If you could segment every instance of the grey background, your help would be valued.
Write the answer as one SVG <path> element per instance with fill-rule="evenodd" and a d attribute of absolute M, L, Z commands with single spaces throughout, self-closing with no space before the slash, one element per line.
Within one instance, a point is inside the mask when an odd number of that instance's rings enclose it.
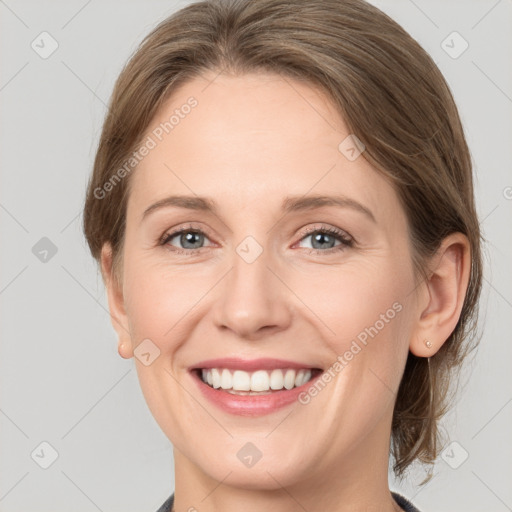
<path fill-rule="evenodd" d="M 116 337 L 110 323 L 104 289 L 81 232 L 81 207 L 107 102 L 119 71 L 138 43 L 161 19 L 190 2 L 160 1 L 67 0 L 49 2 L 0 0 L 0 41 L 1 165 L 0 216 L 1 231 L 0 272 L 1 342 L 0 369 L 0 512 L 111 511 L 155 511 L 174 489 L 172 447 L 149 412 L 139 387 L 133 360 L 126 361 L 118 356 Z M 423 511 L 512 511 L 512 385 L 511 359 L 512 296 L 511 277 L 512 245 L 510 225 L 512 206 L 512 80 L 510 63 L 512 55 L 512 1 L 381 0 L 373 2 L 404 26 L 434 58 L 451 87 L 460 110 L 477 173 L 476 192 L 483 232 L 486 238 L 486 274 L 481 304 L 482 342 L 477 355 L 465 374 L 456 406 L 443 423 L 452 444 L 436 464 L 436 477 L 424 487 L 417 486 L 425 474 L 416 468 L 405 483 L 391 482 L 392 488 L 404 492 Z M 49 32 L 60 46 L 50 57 L 43 59 L 30 46 L 43 30 Z M 455 30 L 469 43 L 469 48 L 455 60 L 440 45 Z M 38 465 L 49 461 L 50 450 L 39 444 L 46 441 L 58 452 L 58 459 L 46 470 Z M 47 237 L 58 251 L 53 254 L 42 237 Z M 460 50 L 460 40 L 447 43 Z"/>

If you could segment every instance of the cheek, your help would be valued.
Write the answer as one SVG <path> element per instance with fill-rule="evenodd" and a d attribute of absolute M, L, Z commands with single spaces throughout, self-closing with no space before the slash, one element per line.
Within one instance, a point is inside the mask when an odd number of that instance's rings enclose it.
<path fill-rule="evenodd" d="M 363 340 L 367 329 L 375 325 L 378 331 L 388 330 L 388 325 L 400 323 L 395 321 L 404 305 L 404 300 L 410 287 L 409 278 L 397 269 L 395 264 L 384 261 L 365 263 L 356 262 L 335 268 L 326 268 L 304 278 L 304 274 L 292 285 L 298 296 L 305 298 L 304 302 L 317 318 L 317 322 L 321 321 L 330 333 L 329 339 L 338 340 L 342 343 L 358 337 Z"/>
<path fill-rule="evenodd" d="M 140 259 L 135 259 L 131 262 L 127 262 L 125 269 L 126 295 L 126 311 L 131 326 L 133 342 L 137 344 L 141 339 L 149 338 L 155 341 L 162 350 L 166 349 L 165 343 L 177 338 L 177 334 L 185 323 L 183 320 L 192 312 L 194 307 L 214 284 L 216 276 L 202 270 L 198 267 L 183 269 L 161 265 Z"/>
<path fill-rule="evenodd" d="M 412 281 L 411 275 L 403 270 L 406 266 L 381 260 L 372 265 L 357 263 L 334 271 L 330 269 L 329 276 L 319 277 L 311 281 L 303 281 L 303 289 L 296 294 L 308 297 L 308 303 L 319 318 L 316 323 L 325 334 L 323 343 L 329 347 L 332 357 L 329 367 L 333 378 L 328 385 L 340 407 L 331 409 L 332 425 L 345 425 L 347 437 L 355 439 L 370 431 L 384 414 L 388 414 L 398 388 L 408 352 L 409 337 L 413 324 L 413 309 L 410 305 Z M 324 406 L 328 408 L 328 395 L 320 399 L 326 401 Z"/>
<path fill-rule="evenodd" d="M 150 365 L 146 366 L 135 360 L 140 386 L 146 402 L 153 415 L 160 423 L 165 433 L 172 439 L 185 437 L 187 433 L 182 430 L 187 424 L 186 415 L 190 407 L 188 395 L 176 380 L 178 373 L 173 362 L 178 362 L 177 354 L 195 326 L 194 319 L 195 306 L 200 306 L 202 298 L 218 279 L 215 273 L 208 277 L 205 272 L 166 266 L 137 255 L 126 259 L 125 270 L 126 312 L 129 322 L 133 348 L 146 339 L 150 339 L 160 350 L 160 354 Z"/>
<path fill-rule="evenodd" d="M 323 338 L 332 353 L 332 365 L 336 360 L 341 364 L 335 374 L 343 373 L 342 388 L 349 387 L 353 389 L 364 387 L 360 379 L 362 375 L 371 375 L 365 385 L 375 384 L 378 388 L 367 394 L 377 397 L 380 393 L 375 394 L 379 389 L 379 379 L 392 389 L 397 389 L 408 350 L 409 339 L 412 326 L 412 310 L 409 306 L 413 284 L 412 275 L 404 271 L 405 263 L 399 264 L 389 260 L 378 260 L 371 264 L 358 262 L 336 269 L 330 268 L 323 274 L 317 272 L 315 277 L 296 281 L 294 286 L 298 296 L 307 298 L 305 302 L 313 313 L 312 320 L 324 334 Z M 344 379 L 357 380 L 357 384 L 348 384 Z"/>

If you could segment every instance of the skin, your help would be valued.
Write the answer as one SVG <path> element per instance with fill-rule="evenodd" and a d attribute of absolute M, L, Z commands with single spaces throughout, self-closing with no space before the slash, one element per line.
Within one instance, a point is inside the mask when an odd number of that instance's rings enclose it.
<path fill-rule="evenodd" d="M 337 147 L 351 133 L 323 93 L 306 84 L 260 72 L 236 77 L 211 73 L 184 84 L 165 103 L 150 124 L 147 135 L 193 95 L 199 103 L 141 162 L 133 174 L 128 204 L 121 285 L 112 280 L 111 247 L 105 243 L 101 259 L 113 325 L 119 336 L 119 355 L 130 359 L 141 340 L 149 338 L 161 353 L 148 367 L 134 357 L 141 387 L 152 414 L 173 444 L 175 464 L 175 511 L 262 511 L 386 511 L 399 510 L 387 487 L 390 429 L 394 402 L 409 350 L 424 358 L 434 354 L 453 330 L 459 317 L 468 280 L 470 260 L 467 238 L 457 233 L 446 238 L 430 264 L 430 278 L 417 286 L 405 213 L 392 186 L 362 156 L 350 162 Z M 397 302 L 402 308 L 307 406 L 297 403 L 265 416 L 245 417 L 224 412 L 202 397 L 187 368 L 204 359 L 232 356 L 246 358 L 271 357 L 289 359 L 327 370 L 363 330 L 375 324 Z M 343 195 L 371 210 L 375 220 L 353 208 L 329 206 L 284 214 L 280 207 L 285 196 Z M 170 195 L 207 196 L 217 203 L 218 214 L 175 207 L 157 209 L 141 221 L 145 209 Z M 354 240 L 351 246 L 315 241 L 306 228 L 334 228 L 341 230 Z M 163 234 L 191 225 L 206 235 L 193 248 L 177 235 L 164 246 L 158 243 Z M 236 247 L 250 234 L 264 250 L 252 264 L 239 257 Z M 248 469 L 235 455 L 249 441 L 263 453 L 256 465 Z M 172 248 L 193 254 L 177 254 Z"/>

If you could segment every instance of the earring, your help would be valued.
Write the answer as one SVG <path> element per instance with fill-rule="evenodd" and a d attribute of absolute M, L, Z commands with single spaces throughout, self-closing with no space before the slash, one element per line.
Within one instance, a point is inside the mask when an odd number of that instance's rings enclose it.
<path fill-rule="evenodd" d="M 432 342 L 430 340 L 426 339 L 424 342 L 427 348 L 431 348 L 432 346 Z"/>

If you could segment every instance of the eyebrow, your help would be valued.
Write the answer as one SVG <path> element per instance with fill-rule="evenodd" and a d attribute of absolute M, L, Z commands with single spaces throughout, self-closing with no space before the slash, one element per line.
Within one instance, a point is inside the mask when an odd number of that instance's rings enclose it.
<path fill-rule="evenodd" d="M 343 196 L 310 195 L 308 196 L 292 196 L 285 198 L 282 204 L 282 209 L 285 214 L 297 211 L 307 211 L 321 208 L 327 206 L 334 206 L 344 208 L 350 208 L 363 214 L 373 222 L 376 223 L 375 217 L 370 209 L 353 199 Z M 142 221 L 152 213 L 163 208 L 174 207 L 182 208 L 207 212 L 218 216 L 218 210 L 215 203 L 212 199 L 206 197 L 194 196 L 174 195 L 161 200 L 148 207 L 144 212 L 142 216 Z"/>

